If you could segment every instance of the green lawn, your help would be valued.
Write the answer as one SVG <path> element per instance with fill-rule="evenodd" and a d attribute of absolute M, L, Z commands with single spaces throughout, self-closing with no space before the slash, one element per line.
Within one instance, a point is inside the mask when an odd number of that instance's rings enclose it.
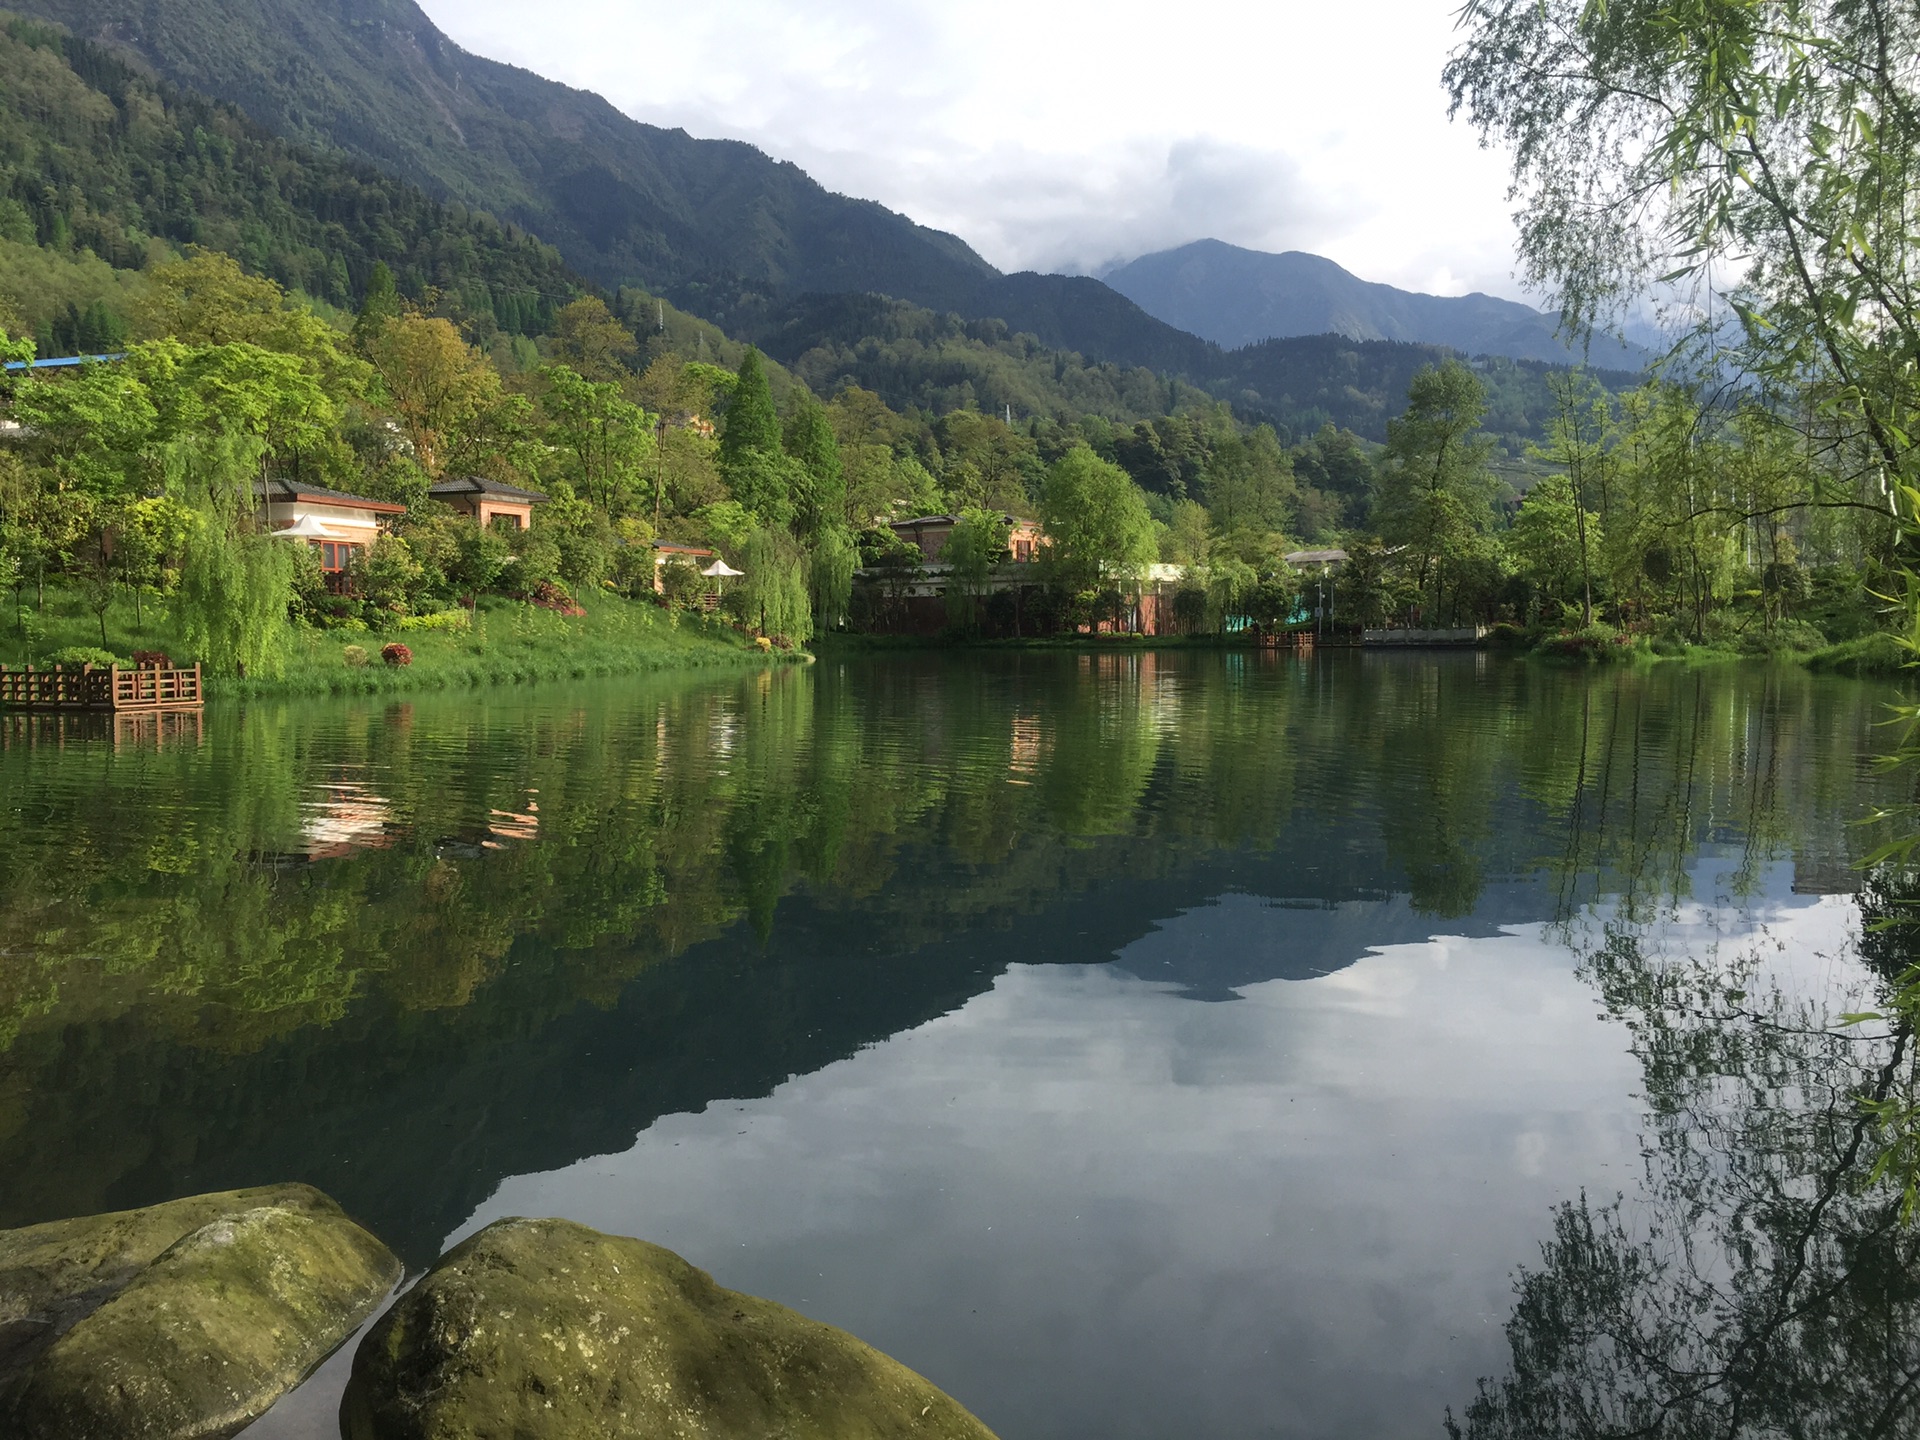
<path fill-rule="evenodd" d="M 767 663 L 767 657 L 752 641 L 721 622 L 683 616 L 678 621 L 654 605 L 603 594 L 582 597 L 588 614 L 575 618 L 501 598 L 483 599 L 468 630 L 411 630 L 386 633 L 298 628 L 286 672 L 277 678 L 208 677 L 208 694 L 215 698 L 283 695 L 359 694 L 594 677 L 682 667 Z M 101 646 L 100 625 L 76 594 L 49 588 L 43 612 L 28 592 L 23 611 L 0 610 L 0 664 L 40 663 L 68 646 Z M 160 608 L 149 605 L 139 625 L 131 602 L 116 602 L 106 618 L 106 649 L 125 659 L 136 650 L 163 650 L 182 663 L 192 663 Z M 380 647 L 395 640 L 409 647 L 414 659 L 408 667 L 389 666 L 380 661 Z M 365 650 L 370 663 L 358 667 L 347 662 L 350 645 Z"/>

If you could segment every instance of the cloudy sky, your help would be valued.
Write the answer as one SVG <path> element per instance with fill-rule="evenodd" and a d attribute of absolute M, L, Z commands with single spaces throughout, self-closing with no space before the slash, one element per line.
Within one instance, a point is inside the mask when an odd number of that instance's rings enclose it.
<path fill-rule="evenodd" d="M 422 0 L 432 19 L 467 48 L 600 93 L 635 118 L 705 136 L 739 138 L 799 164 L 831 189 L 872 199 L 963 237 L 1000 267 L 1080 271 L 1206 236 L 1267 250 L 1306 249 L 1329 256 L 1364 277 L 1441 294 L 1480 289 L 1517 297 L 1504 160 L 1448 119 L 1438 72 L 1454 39 L 1451 0 L 1256 5 L 1234 0 L 1088 5 L 1058 1 L 812 0 L 806 5 L 745 0 L 722 6 L 631 0 Z"/>

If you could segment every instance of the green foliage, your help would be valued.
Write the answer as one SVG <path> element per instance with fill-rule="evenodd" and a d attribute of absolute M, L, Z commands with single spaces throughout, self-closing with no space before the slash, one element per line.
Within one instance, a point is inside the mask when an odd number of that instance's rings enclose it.
<path fill-rule="evenodd" d="M 757 633 L 786 644 L 803 645 L 813 635 L 814 615 L 806 552 L 786 531 L 762 526 L 751 533 L 741 547 L 739 567 L 745 572 L 727 597 L 730 608 Z"/>
<path fill-rule="evenodd" d="M 847 623 L 854 575 L 859 563 L 859 554 L 852 537 L 843 526 L 818 531 L 809 550 L 808 580 L 816 632 L 841 628 Z"/>
<path fill-rule="evenodd" d="M 724 474 L 731 498 L 761 525 L 782 528 L 791 527 L 795 518 L 795 497 L 807 488 L 810 479 L 799 463 L 776 448 L 772 450 L 745 450 L 724 463 Z"/>
<path fill-rule="evenodd" d="M 201 525 L 188 542 L 174 608 L 174 618 L 188 650 L 215 676 L 275 678 L 284 672 L 292 643 L 288 606 L 293 577 L 293 559 L 285 542 L 258 536 L 227 536 L 211 525 Z"/>
<path fill-rule="evenodd" d="M 782 453 L 780 428 L 760 351 L 750 346 L 740 364 L 721 435 L 721 464 L 730 472 L 748 454 L 772 456 Z"/>
<path fill-rule="evenodd" d="M 808 395 L 802 397 L 786 427 L 783 447 L 802 469 L 806 479 L 795 494 L 794 529 L 805 540 L 832 529 L 844 529 L 847 522 L 847 489 L 837 438 L 826 411 Z"/>
<path fill-rule="evenodd" d="M 1157 556 L 1153 524 L 1140 490 L 1120 467 L 1101 460 L 1083 444 L 1069 451 L 1047 470 L 1041 505 L 1043 523 L 1051 544 L 1044 553 L 1046 570 L 1056 587 L 1071 593 L 1095 592 L 1110 580 L 1128 583 Z"/>
<path fill-rule="evenodd" d="M 1585 581 L 1584 562 L 1587 543 L 1597 547 L 1601 540 L 1599 516 L 1589 512 L 1583 516 L 1577 513 L 1571 480 L 1562 476 L 1551 476 L 1538 483 L 1526 496 L 1505 543 L 1519 574 L 1529 583 L 1544 619 L 1558 620 L 1560 608 L 1580 602 Z"/>
<path fill-rule="evenodd" d="M 554 252 L 480 213 L 430 200 L 416 188 L 357 162 L 274 138 L 234 108 L 156 84 L 104 46 L 9 20 L 0 29 L 0 202 L 12 219 L 0 224 L 0 239 L 49 246 L 60 255 L 85 250 L 124 272 L 147 268 L 158 242 L 223 251 L 282 284 L 338 307 L 351 307 L 384 265 L 410 295 L 432 286 L 463 319 L 488 331 L 539 332 L 552 317 L 552 299 L 576 289 Z M 88 304 L 104 306 L 88 336 L 60 330 L 58 309 L 30 315 L 54 354 L 88 353 L 110 335 L 115 296 L 72 294 L 58 300 L 82 318 Z M 30 294 L 0 267 L 0 290 Z"/>
<path fill-rule="evenodd" d="M 1471 566 L 1484 553 L 1479 540 L 1492 525 L 1490 502 L 1494 483 L 1487 467 L 1491 446 L 1479 427 L 1485 412 L 1485 394 L 1473 371 L 1457 361 L 1420 371 L 1413 381 L 1407 413 L 1390 424 L 1385 464 L 1380 473 L 1372 518 L 1379 534 L 1388 544 L 1406 546 L 1413 559 L 1415 588 L 1425 594 L 1431 618 L 1459 612 L 1471 598 L 1460 593 L 1472 581 Z"/>
<path fill-rule="evenodd" d="M 558 457 L 556 474 L 581 498 L 612 520 L 639 508 L 655 446 L 653 419 L 639 406 L 624 399 L 617 383 L 590 381 L 563 365 L 544 370 L 547 389 L 540 406 L 546 419 L 545 442 Z"/>
<path fill-rule="evenodd" d="M 36 347 L 33 341 L 24 337 L 18 340 L 11 339 L 4 328 L 0 328 L 0 362 L 31 362 L 36 356 Z"/>
<path fill-rule="evenodd" d="M 1010 528 L 1004 515 L 977 508 L 962 511 L 939 558 L 948 567 L 946 601 L 949 623 L 968 632 L 978 631 L 980 604 L 995 568 L 1007 561 Z"/>
<path fill-rule="evenodd" d="M 44 657 L 44 663 L 49 665 L 76 666 L 93 666 L 97 668 L 107 668 L 115 666 L 130 667 L 131 662 L 117 656 L 112 652 L 97 646 L 69 645 L 54 651 Z"/>
<path fill-rule="evenodd" d="M 1260 426 L 1245 437 L 1231 436 L 1216 446 L 1206 470 L 1205 497 L 1218 527 L 1225 532 L 1265 533 L 1285 529 L 1292 517 L 1296 492 L 1291 462 L 1271 427 Z"/>

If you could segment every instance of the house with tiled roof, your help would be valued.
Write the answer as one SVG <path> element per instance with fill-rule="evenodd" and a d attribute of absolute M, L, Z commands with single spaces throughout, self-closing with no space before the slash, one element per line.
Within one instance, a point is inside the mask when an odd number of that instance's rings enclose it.
<path fill-rule="evenodd" d="M 404 505 L 343 492 L 290 479 L 278 478 L 257 482 L 254 488 L 260 521 L 270 533 L 314 547 L 324 573 L 335 576 L 346 570 L 354 557 L 372 544 L 407 509 Z"/>
<path fill-rule="evenodd" d="M 484 527 L 500 522 L 512 529 L 525 529 L 530 526 L 533 506 L 548 502 L 549 497 L 543 493 L 481 476 L 475 475 L 445 479 L 429 487 L 429 496 L 474 519 Z"/>

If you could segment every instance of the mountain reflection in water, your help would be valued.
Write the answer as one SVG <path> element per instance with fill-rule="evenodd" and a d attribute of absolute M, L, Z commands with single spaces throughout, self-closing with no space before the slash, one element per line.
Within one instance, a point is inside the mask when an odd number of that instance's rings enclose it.
<path fill-rule="evenodd" d="M 195 743 L 0 746 L 0 1225 L 275 1179 L 323 1186 L 420 1267 L 452 1238 L 505 1213 L 558 1213 L 674 1246 L 730 1283 L 848 1326 L 952 1390 L 1006 1437 L 1433 1434 L 1508 1435 L 1913 1434 L 1912 1242 L 1866 1174 L 1856 1096 L 1903 1074 L 1906 1038 L 1832 1027 L 1905 964 L 1895 936 L 1862 937 L 1853 861 L 1872 839 L 1853 824 L 1892 783 L 1871 768 L 1884 695 L 1868 686 L 1759 667 L 1580 674 L 1472 657 L 1188 655 L 890 659 L 704 680 L 211 712 Z"/>

